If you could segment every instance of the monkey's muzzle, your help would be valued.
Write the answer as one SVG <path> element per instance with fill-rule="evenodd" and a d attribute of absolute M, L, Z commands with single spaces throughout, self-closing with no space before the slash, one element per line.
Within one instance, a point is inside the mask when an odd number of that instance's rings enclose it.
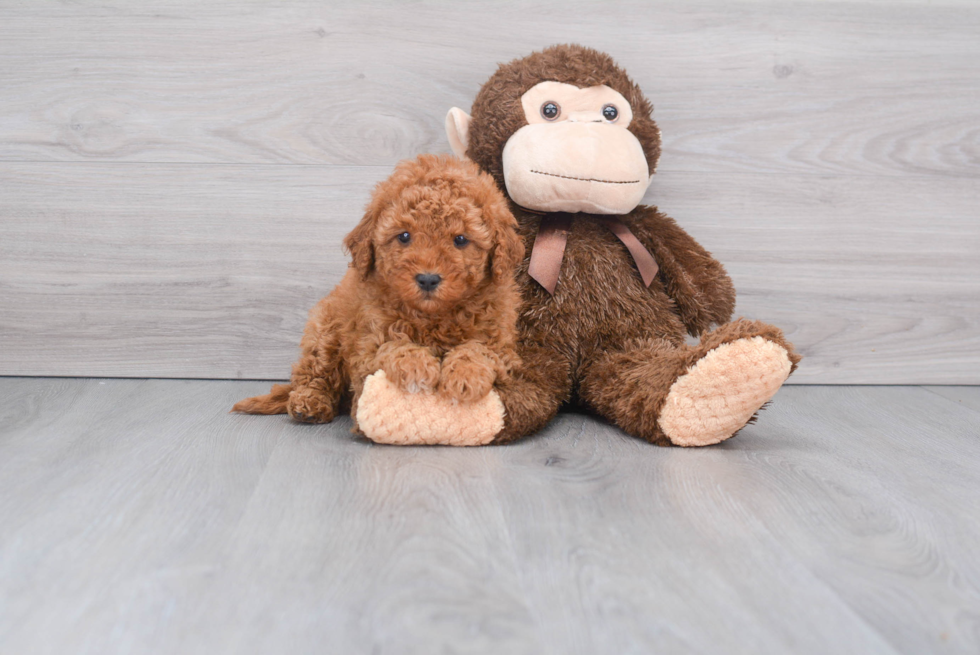
<path fill-rule="evenodd" d="M 649 169 L 641 144 L 631 132 L 619 126 L 594 122 L 566 122 L 525 125 L 510 137 L 502 153 L 505 183 L 508 194 L 515 203 L 529 209 L 548 212 L 611 214 L 627 214 L 641 202 L 650 181 Z"/>

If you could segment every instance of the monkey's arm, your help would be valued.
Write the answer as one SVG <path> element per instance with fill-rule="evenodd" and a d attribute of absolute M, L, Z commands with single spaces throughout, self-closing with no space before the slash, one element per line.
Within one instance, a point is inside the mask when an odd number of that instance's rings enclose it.
<path fill-rule="evenodd" d="M 692 336 L 698 336 L 709 328 L 712 323 L 724 323 L 731 319 L 735 304 L 735 290 L 731 280 L 721 263 L 717 260 L 673 220 L 653 207 L 641 206 L 624 217 L 624 221 L 655 257 L 660 267 L 658 277 L 663 282 L 666 292 L 675 302 L 684 325 Z"/>

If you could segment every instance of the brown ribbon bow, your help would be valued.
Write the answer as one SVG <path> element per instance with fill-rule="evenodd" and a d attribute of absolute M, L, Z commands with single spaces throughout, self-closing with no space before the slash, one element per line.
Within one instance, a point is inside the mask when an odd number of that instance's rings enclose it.
<path fill-rule="evenodd" d="M 543 215 L 532 249 L 528 272 L 530 276 L 541 284 L 552 295 L 557 283 L 572 219 L 570 214 L 558 213 Z M 607 226 L 629 251 L 635 262 L 645 285 L 649 287 L 658 271 L 659 267 L 654 257 L 640 242 L 624 223 L 611 217 L 601 217 Z"/>

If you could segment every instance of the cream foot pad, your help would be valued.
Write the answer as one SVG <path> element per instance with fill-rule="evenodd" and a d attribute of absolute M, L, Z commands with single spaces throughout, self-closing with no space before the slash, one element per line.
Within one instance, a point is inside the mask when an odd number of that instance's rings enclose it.
<path fill-rule="evenodd" d="M 377 443 L 397 445 L 432 445 L 477 446 L 491 442 L 504 426 L 504 407 L 496 392 L 492 391 L 482 399 L 471 403 L 458 403 L 438 394 L 408 394 L 389 382 L 383 370 L 367 376 L 358 404 L 356 419 L 360 430 L 371 440 Z"/>
<path fill-rule="evenodd" d="M 789 375 L 791 367 L 787 351 L 777 344 L 757 336 L 724 344 L 708 352 L 672 385 L 659 418 L 660 427 L 673 444 L 684 446 L 704 446 L 721 442 L 734 434 L 774 395 Z"/>

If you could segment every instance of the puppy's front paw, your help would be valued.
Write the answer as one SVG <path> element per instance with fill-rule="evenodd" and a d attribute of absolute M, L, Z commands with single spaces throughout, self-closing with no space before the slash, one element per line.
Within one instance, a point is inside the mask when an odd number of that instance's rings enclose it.
<path fill-rule="evenodd" d="M 404 391 L 411 393 L 428 392 L 434 390 L 439 380 L 440 370 L 440 361 L 426 350 L 418 348 L 407 350 L 387 359 L 384 363 L 383 368 L 388 379 Z"/>
<path fill-rule="evenodd" d="M 287 403 L 287 411 L 294 420 L 307 423 L 326 423 L 332 421 L 336 414 L 334 407 L 322 394 L 310 388 L 301 387 L 291 390 Z"/>
<path fill-rule="evenodd" d="M 496 373 L 490 362 L 483 357 L 466 354 L 449 353 L 444 360 L 440 380 L 440 388 L 443 393 L 453 399 L 465 402 L 471 402 L 481 399 L 489 393 L 496 378 Z"/>

